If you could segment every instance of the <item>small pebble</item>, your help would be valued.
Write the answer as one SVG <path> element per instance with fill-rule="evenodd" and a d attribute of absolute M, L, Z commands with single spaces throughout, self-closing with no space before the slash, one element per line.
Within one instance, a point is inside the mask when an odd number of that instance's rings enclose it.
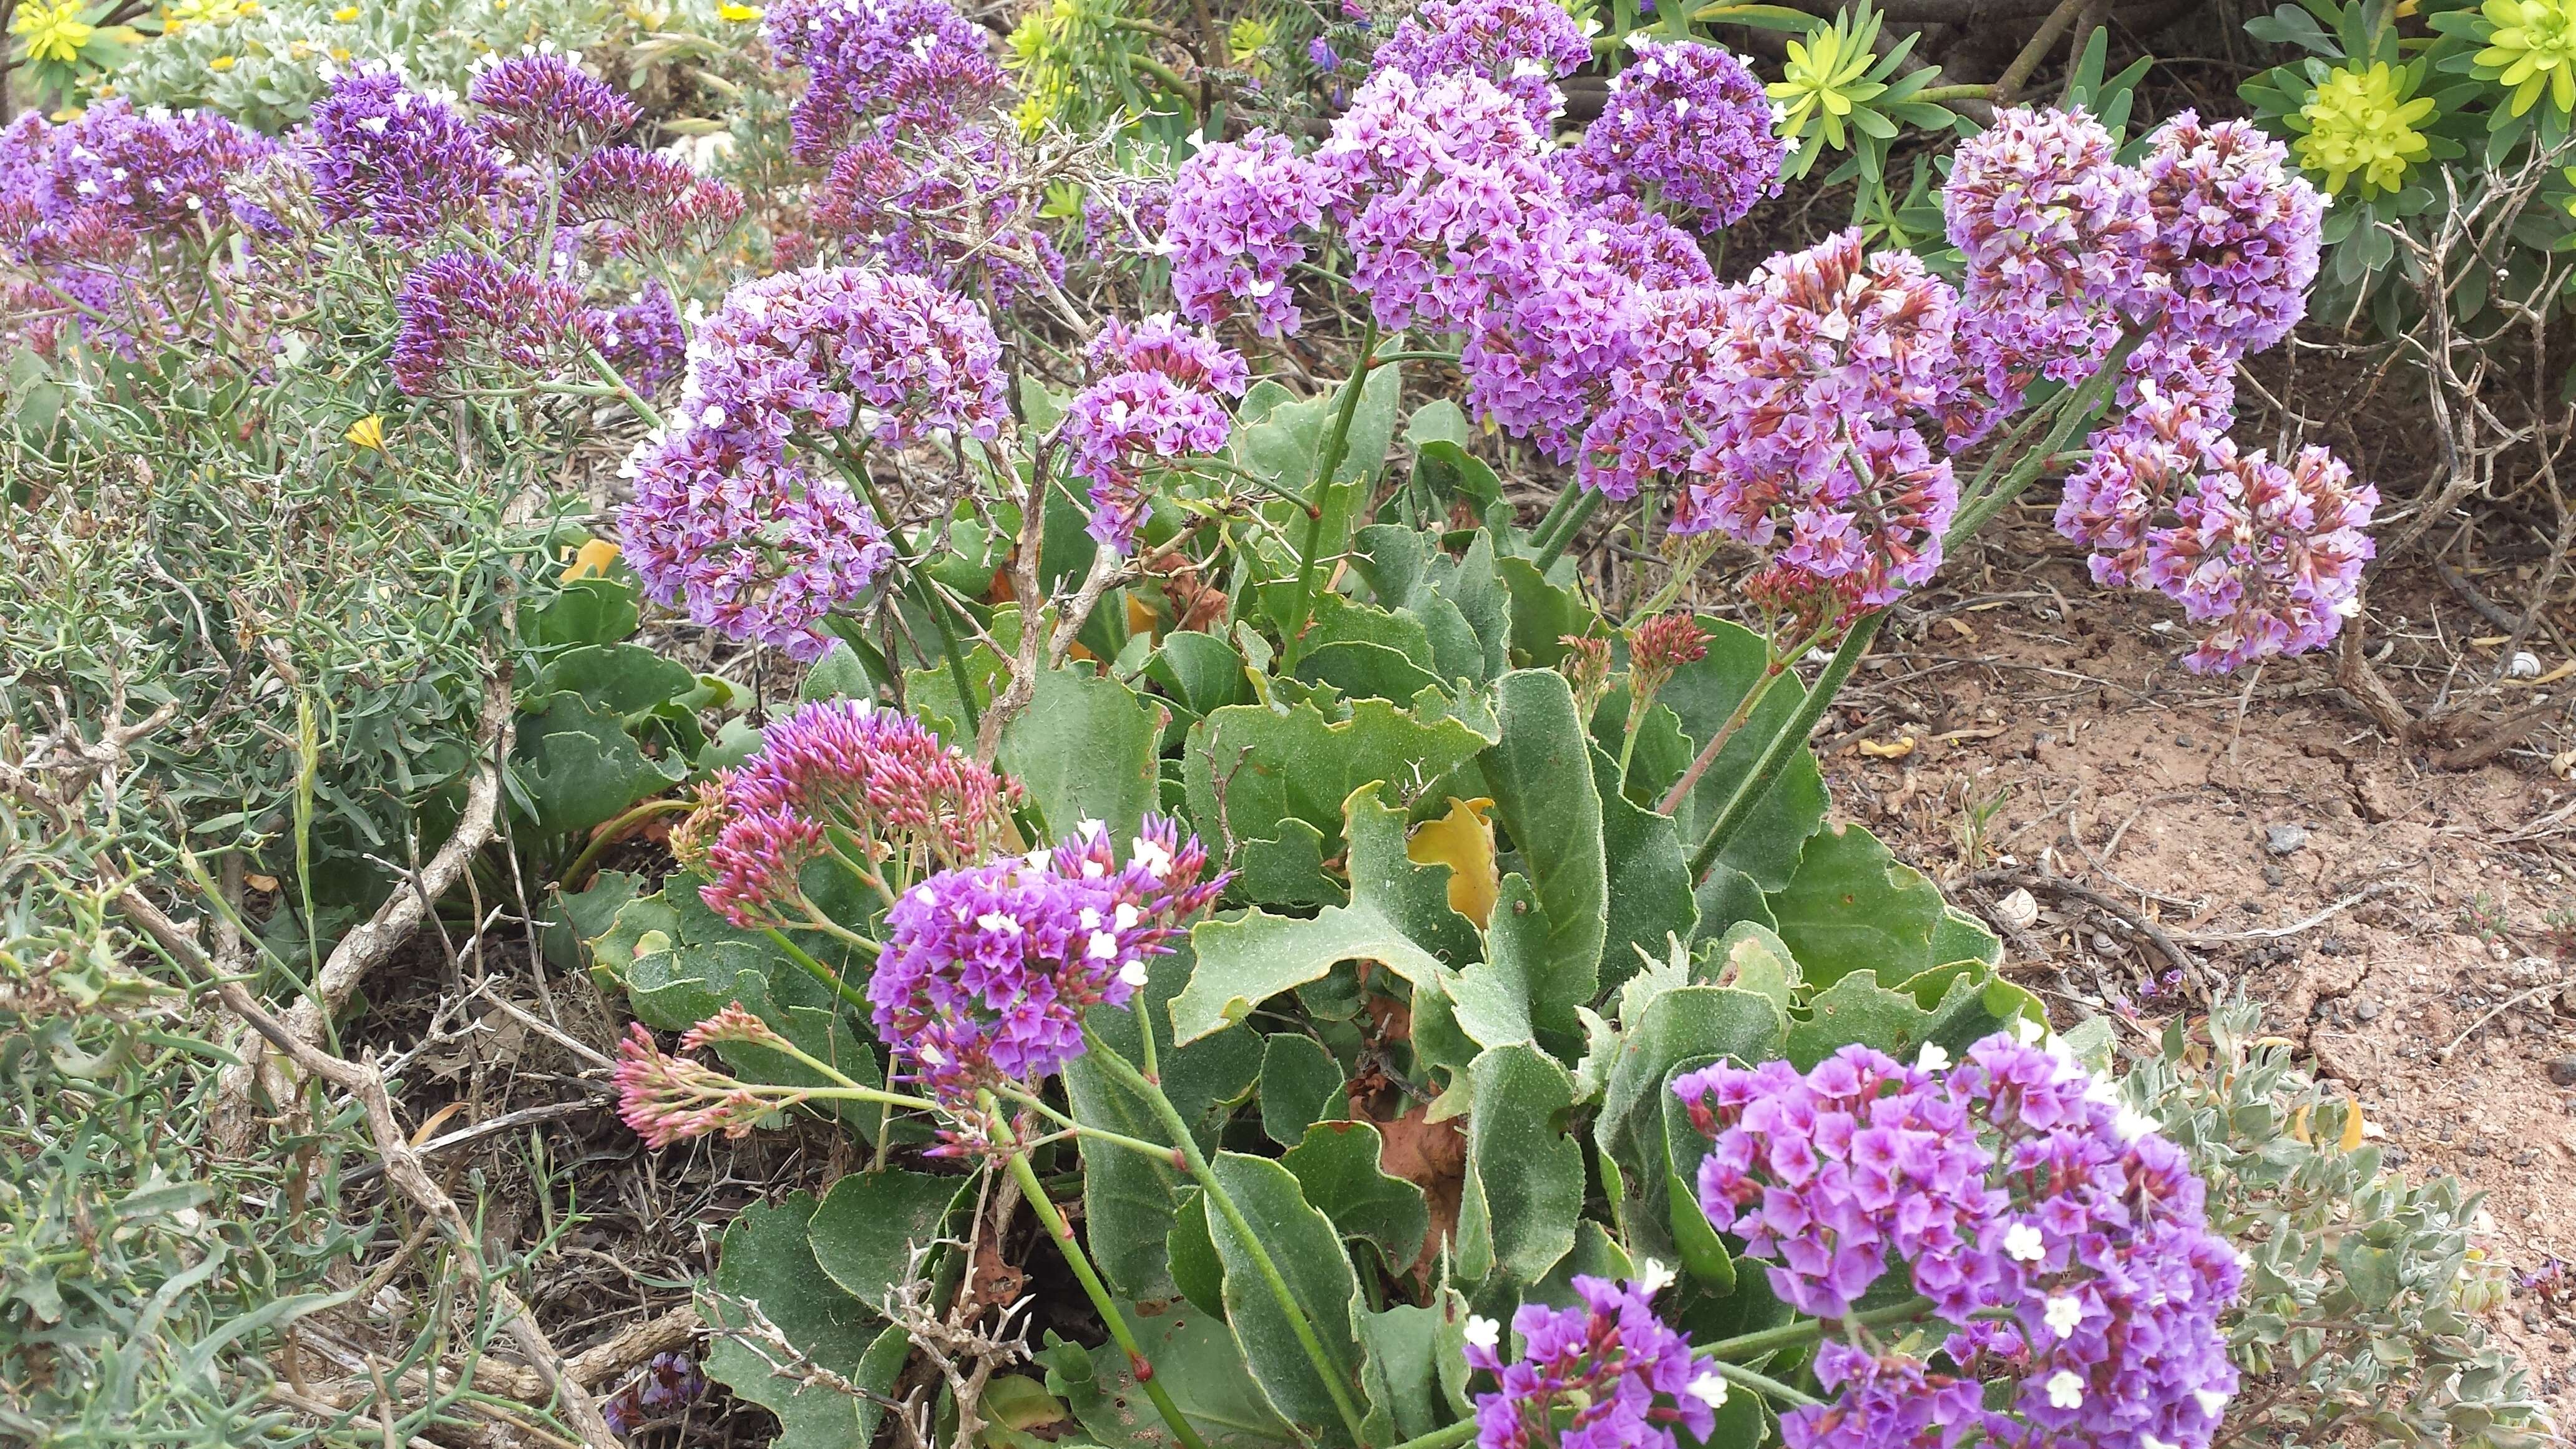
<path fill-rule="evenodd" d="M 2548 1064 L 2546 1070 L 2552 1083 L 2559 1086 L 2576 1086 L 2576 1054 L 2555 1059 Z M 2571 1099 L 2570 1106 L 2576 1108 L 2576 1099 Z"/>
<path fill-rule="evenodd" d="M 2389 1147 L 2383 1155 L 2383 1161 L 2385 1165 L 2393 1167 L 2402 1167 L 2409 1161 L 2408 1155 L 2402 1147 Z"/>
<path fill-rule="evenodd" d="M 2513 1165 L 2517 1167 L 2528 1167 L 2537 1161 L 2538 1155 L 2537 1150 L 2527 1149 L 2517 1153 L 2513 1159 Z"/>
<path fill-rule="evenodd" d="M 2105 932 L 2095 931 L 2090 939 L 2093 947 L 2098 953 L 2109 954 L 2118 950 L 2118 942 Z"/>
<path fill-rule="evenodd" d="M 2282 869 L 2278 865 L 2266 863 L 2261 869 L 2262 876 L 2267 886 L 2276 889 L 2284 885 L 2286 877 Z"/>
<path fill-rule="evenodd" d="M 2381 1007 L 2375 1000 L 2365 999 L 2356 1006 L 2355 1013 L 2359 1020 L 2366 1022 L 2374 1020 L 2381 1013 Z"/>
<path fill-rule="evenodd" d="M 2191 748 L 2195 746 L 2195 737 L 2187 733 L 2174 736 L 2174 742 L 2178 747 Z"/>
<path fill-rule="evenodd" d="M 2298 852 L 2309 844 L 2310 834 L 2305 828 L 2295 825 L 2277 824 L 2266 827 L 2265 847 L 2272 855 L 2285 856 Z"/>

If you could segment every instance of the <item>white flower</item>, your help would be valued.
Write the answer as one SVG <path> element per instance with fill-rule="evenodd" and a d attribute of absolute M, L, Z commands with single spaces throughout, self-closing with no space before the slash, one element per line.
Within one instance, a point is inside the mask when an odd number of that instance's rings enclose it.
<path fill-rule="evenodd" d="M 1714 1369 L 1703 1371 L 1686 1385 L 1686 1392 L 1713 1409 L 1723 1406 L 1728 1396 L 1728 1382 Z"/>
<path fill-rule="evenodd" d="M 2124 1143 L 2133 1142 L 2156 1129 L 2153 1120 L 2123 1103 L 2115 1114 L 2114 1131 Z"/>
<path fill-rule="evenodd" d="M 1948 1052 L 1936 1042 L 1925 1042 L 1920 1050 L 1916 1064 L 1918 1070 L 1928 1073 L 1944 1072 L 1954 1064 Z"/>
<path fill-rule="evenodd" d="M 2008 1256 L 2018 1261 L 2033 1262 L 2040 1260 L 2045 1252 L 2042 1235 L 2035 1226 L 2025 1223 L 2011 1225 L 2006 1231 L 2003 1238 L 2004 1249 Z"/>
<path fill-rule="evenodd" d="M 2038 1042 L 2046 1033 L 2046 1028 L 2026 1017 L 2019 1017 L 2014 1021 L 2013 1028 L 2017 1040 L 2025 1046 Z"/>
<path fill-rule="evenodd" d="M 1008 936 L 1017 936 L 1022 930 L 1021 923 L 1013 916 L 1004 912 L 994 911 L 985 913 L 976 917 L 976 925 L 984 930 Z"/>
<path fill-rule="evenodd" d="M 1118 942 L 1116 936 L 1109 932 L 1094 932 L 1089 939 L 1086 953 L 1091 959 L 1104 960 L 1114 959 L 1118 953 Z"/>
<path fill-rule="evenodd" d="M 942 1066 L 947 1062 L 945 1056 L 934 1045 L 924 1044 L 919 1048 L 918 1055 L 923 1064 L 935 1068 Z"/>
<path fill-rule="evenodd" d="M 1028 853 L 1023 859 L 1028 868 L 1035 870 L 1046 870 L 1050 868 L 1053 856 L 1052 850 L 1038 849 Z"/>
<path fill-rule="evenodd" d="M 700 416 L 701 426 L 715 428 L 723 426 L 726 416 L 722 406 L 710 403 L 703 410 Z"/>
<path fill-rule="evenodd" d="M 2071 1410 L 2080 1406 L 2084 1398 L 2084 1380 L 2071 1370 L 2060 1369 L 2045 1383 L 2050 1405 L 2058 1409 Z"/>
<path fill-rule="evenodd" d="M 1079 834 L 1085 838 L 1097 837 L 1106 831 L 1105 821 L 1095 818 L 1085 818 L 1078 822 L 1077 829 Z"/>
<path fill-rule="evenodd" d="M 2227 1393 L 2205 1388 L 2194 1391 L 2194 1397 L 2206 1416 L 2214 1421 L 2222 1417 L 2230 1397 Z"/>
<path fill-rule="evenodd" d="M 1081 927 L 1089 932 L 1099 930 L 1103 919 L 1097 909 L 1085 906 L 1078 913 L 1078 920 Z"/>
<path fill-rule="evenodd" d="M 2071 1337 L 2083 1319 L 2083 1306 L 2072 1294 L 2057 1294 L 2047 1298 L 2043 1311 L 2046 1326 L 2061 1340 Z"/>
<path fill-rule="evenodd" d="M 1171 853 L 1159 844 L 1139 835 L 1131 840 L 1133 860 L 1142 865 L 1150 876 L 1158 880 L 1164 878 L 1172 868 L 1173 860 Z"/>
<path fill-rule="evenodd" d="M 1492 1318 L 1470 1315 L 1464 1330 L 1464 1338 L 1467 1345 L 1488 1352 L 1494 1351 L 1499 1341 L 1500 1324 Z"/>
<path fill-rule="evenodd" d="M 1640 1295 L 1650 1298 L 1675 1281 L 1676 1276 L 1670 1267 L 1658 1259 L 1646 1256 L 1638 1261 L 1633 1281 Z"/>
<path fill-rule="evenodd" d="M 1130 987 L 1142 989 L 1147 983 L 1149 974 L 1145 963 L 1140 960 L 1132 960 L 1122 966 L 1118 974 L 1119 980 Z"/>
<path fill-rule="evenodd" d="M 1134 904 L 1122 901 L 1116 905 L 1113 918 L 1118 929 L 1125 930 L 1134 928 L 1141 918 L 1138 909 Z"/>

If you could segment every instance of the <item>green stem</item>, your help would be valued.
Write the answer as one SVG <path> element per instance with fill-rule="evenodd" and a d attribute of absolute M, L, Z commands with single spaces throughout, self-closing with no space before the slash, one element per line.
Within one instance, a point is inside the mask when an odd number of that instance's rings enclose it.
<path fill-rule="evenodd" d="M 1377 364 L 1374 355 L 1379 334 L 1373 317 L 1365 326 L 1359 354 L 1361 363 L 1344 383 L 1332 427 L 1319 447 L 1316 471 L 1307 505 L 1308 519 L 1291 616 L 1291 625 L 1283 642 L 1282 675 L 1290 673 L 1302 655 L 1302 636 L 1311 615 L 1313 589 L 1320 562 L 1324 512 L 1335 476 L 1347 450 L 1349 433 L 1370 372 Z"/>
<path fill-rule="evenodd" d="M 2069 396 L 2039 445 L 2016 460 L 2002 482 L 1961 504 L 1944 539 L 1945 553 L 1969 537 L 2031 485 L 2078 428 L 2088 424 L 2117 385 L 2129 357 L 2145 339 L 2146 329 L 2132 323 L 2095 373 Z"/>
<path fill-rule="evenodd" d="M 1906 98 L 1911 101 L 1939 104 L 1955 101 L 1983 101 L 1992 99 L 1995 87 L 1983 84 L 1955 84 L 1929 87 Z"/>
<path fill-rule="evenodd" d="M 1864 656 L 1887 615 L 1882 608 L 1865 615 L 1852 626 L 1829 663 L 1799 705 L 1770 740 L 1753 771 L 1738 786 L 1692 860 L 1691 877 L 1695 882 L 1705 877 L 1714 861 L 1768 794 L 1797 751 L 1804 749 L 1809 732 Z"/>
<path fill-rule="evenodd" d="M 1391 1449 L 1455 1449 L 1474 1440 L 1478 1436 L 1479 1422 L 1471 1417 L 1395 1445 Z"/>
<path fill-rule="evenodd" d="M 1078 1137 L 1120 1147 L 1167 1165 L 1177 1162 L 1177 1153 L 1169 1146 L 1083 1124 L 1034 1096 L 1008 1087 L 993 1088 L 999 1095 L 1033 1110 Z"/>
<path fill-rule="evenodd" d="M 651 427 L 659 431 L 664 425 L 661 415 L 631 387 L 596 348 L 584 344 L 584 351 L 590 364 L 602 379 Z"/>
<path fill-rule="evenodd" d="M 798 965 L 817 980 L 829 987 L 846 1002 L 852 1005 L 864 1014 L 872 1014 L 874 1008 L 864 992 L 848 984 L 836 973 L 798 946 L 777 928 L 764 928 L 764 933 Z"/>
<path fill-rule="evenodd" d="M 1742 1366 L 1722 1360 L 1712 1360 L 1711 1367 L 1729 1381 L 1750 1389 L 1776 1403 L 1799 1407 L 1819 1406 L 1823 1401 L 1803 1391 Z"/>
<path fill-rule="evenodd" d="M 1321 1343 L 1312 1324 L 1277 1265 L 1236 1202 L 1214 1174 L 1182 1115 L 1160 1087 L 1093 1033 L 1085 1031 L 1089 1056 L 1131 1091 L 1144 1098 L 1174 1138 L 1186 1168 L 1243 1243 L 1257 1273 L 1280 1308 L 1309 1361 L 1328 1392 L 1353 1441 L 1365 1448 L 1369 1444 L 1362 1415 L 1350 1396 L 1350 1390 Z"/>
<path fill-rule="evenodd" d="M 1581 490 L 1579 485 L 1569 484 L 1556 498 L 1545 513 L 1529 531 L 1526 537 L 1534 547 L 1551 534 L 1564 515 L 1574 504 Z"/>
<path fill-rule="evenodd" d="M 1078 1242 L 1070 1226 L 1046 1192 L 1023 1153 L 1009 1150 L 1013 1143 L 1004 1144 L 1010 1170 L 1023 1195 L 1057 1245 L 1115 1341 L 1128 1358 L 1135 1375 L 1163 1420 L 1186 1449 L 1207 1449 L 1206 1443 L 1178 1408 L 1128 1326 L 1126 1319 Z"/>
<path fill-rule="evenodd" d="M 1659 804 L 1658 812 L 1669 815 L 1675 811 L 1775 684 L 1788 673 L 1791 656 L 1772 660 L 1762 676 L 1755 682 Z"/>
<path fill-rule="evenodd" d="M 1839 1320 L 1803 1319 L 1794 1323 L 1712 1342 L 1693 1349 L 1696 1357 L 1743 1359 L 1817 1340 L 1829 1326 L 1876 1326 L 1919 1319 L 1933 1307 L 1931 1300 L 1919 1296 L 1904 1303 L 1858 1313 Z"/>
<path fill-rule="evenodd" d="M 1560 521 L 1555 533 L 1540 544 L 1540 551 L 1533 561 L 1542 574 L 1553 565 L 1601 505 L 1605 495 L 1596 490 L 1582 490 L 1582 495 Z"/>
<path fill-rule="evenodd" d="M 604 851 L 634 826 L 664 814 L 684 812 L 697 808 L 698 801 L 684 797 L 652 800 L 639 804 L 594 831 L 589 841 L 559 879 L 561 886 L 568 891 L 582 881 Z"/>

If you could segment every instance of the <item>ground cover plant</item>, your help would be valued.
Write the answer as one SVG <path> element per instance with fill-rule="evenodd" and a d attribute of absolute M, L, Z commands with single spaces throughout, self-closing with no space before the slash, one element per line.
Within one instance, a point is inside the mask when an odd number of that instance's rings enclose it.
<path fill-rule="evenodd" d="M 618 1443 L 726 1396 L 775 1443 L 1446 1446 L 2060 1442 L 2161 1449 L 2352 1434 L 2518 1445 L 2544 1432 L 2524 1376 L 2485 1340 L 2457 1185 L 2408 1186 L 2210 989 L 2133 1067 L 2007 975 L 2000 934 L 1832 805 L 1810 739 L 1906 601 L 2040 487 L 2099 590 L 2153 598 L 2201 675 L 2322 650 L 2358 615 L 2380 494 L 2331 450 L 2235 438 L 2240 369 L 2290 336 L 2319 274 L 2330 211 L 2279 138 L 2187 109 L 2146 126 L 2097 29 L 2047 102 L 1913 68 L 1873 14 L 1715 13 L 1798 36 L 1775 82 L 1677 16 L 1579 17 L 1545 0 L 1440 0 L 1405 16 L 1254 11 L 1175 28 L 1113 8 L 1049 7 L 999 31 L 936 0 L 790 0 L 636 19 L 613 60 L 468 36 L 169 112 L 118 95 L 243 13 L 175 18 L 94 68 L 53 10 L 16 29 L 52 101 L 0 133 L 11 515 L 0 864 L 15 1075 L 0 1421 L 26 1437 Z M 713 1247 L 687 1308 L 577 1356 L 533 1300 L 591 1211 L 542 1159 L 524 1257 L 484 1230 L 509 1196 L 427 1166 L 446 1142 L 396 1109 L 430 1052 L 357 1049 L 406 936 L 512 1028 L 561 1044 L 649 1162 L 768 1137 L 822 1145 L 830 1172 L 692 1225 Z M 1849 224 L 1772 250 L 1739 229 L 1789 184 L 1848 188 Z M 1575 558 L 1606 534 L 1640 545 L 1623 608 Z M 503 952 L 533 973 L 536 1011 L 487 994 Z"/>

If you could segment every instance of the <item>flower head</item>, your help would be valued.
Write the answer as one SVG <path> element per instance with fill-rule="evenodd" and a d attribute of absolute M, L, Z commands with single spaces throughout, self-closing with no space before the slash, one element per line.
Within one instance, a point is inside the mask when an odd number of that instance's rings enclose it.
<path fill-rule="evenodd" d="M 1146 371 L 1157 373 L 1181 385 L 1239 398 L 1249 384 L 1249 369 L 1243 357 L 1204 333 L 1181 324 L 1171 313 L 1152 315 L 1132 324 L 1114 316 L 1106 320 L 1088 352 L 1092 368 L 1101 372 Z"/>
<path fill-rule="evenodd" d="M 402 390 L 415 396 L 434 391 L 460 371 L 547 374 L 568 370 L 599 340 L 599 322 L 577 287 L 480 252 L 457 251 L 440 255 L 413 269 L 396 300 L 401 321 L 390 365 Z"/>
<path fill-rule="evenodd" d="M 2360 569 L 2376 552 L 2366 531 L 2380 497 L 2373 486 L 2354 486 L 2349 468 L 2322 448 L 2304 448 L 2284 468 L 2259 454 L 2242 455 L 2223 437 L 2205 444 L 2195 487 L 2174 502 L 2178 525 L 2149 531 L 2144 553 L 2147 583 L 2181 600 L 2189 619 L 2209 627 L 2184 664 L 2196 672 L 2226 672 L 2253 660 L 2320 649 L 2340 632 L 2344 619 L 2357 610 Z"/>
<path fill-rule="evenodd" d="M 1096 827 L 1044 852 L 936 874 L 905 893 L 888 915 L 886 942 L 868 989 L 878 1033 L 894 1053 L 899 1076 L 909 1076 L 952 1105 L 972 1103 L 976 1090 L 1002 1082 L 1031 1082 L 1053 1073 L 1082 1051 L 1082 1013 L 1093 1004 L 1124 1005 L 1142 983 L 1146 959 L 1165 952 L 1187 917 L 1214 899 L 1225 878 L 1203 879 L 1207 860 L 1194 835 L 1183 841 L 1171 821 L 1149 818 L 1122 865 L 1103 828 Z"/>
<path fill-rule="evenodd" d="M 10 23 L 11 33 L 22 37 L 29 60 L 66 64 L 75 63 L 97 29 L 83 18 L 88 8 L 87 0 L 31 0 L 18 8 Z"/>
<path fill-rule="evenodd" d="M 1653 616 L 1630 629 L 1631 694 L 1640 700 L 1649 699 L 1683 666 L 1706 658 L 1708 636 L 1688 610 L 1675 610 Z"/>
<path fill-rule="evenodd" d="M 2305 313 L 2307 290 L 2318 274 L 2325 198 L 2288 168 L 2286 148 L 2245 120 L 2205 123 L 2192 111 L 2183 111 L 2155 130 L 2138 165 L 2155 231 L 2147 253 L 2165 312 L 2159 343 L 2167 347 L 2197 343 L 2235 357 L 2265 350 L 2284 338 Z"/>
<path fill-rule="evenodd" d="M 807 68 L 809 83 L 791 111 L 792 148 L 797 159 L 815 165 L 828 160 L 852 132 L 871 127 L 888 136 L 909 130 L 944 131 L 990 112 L 1001 98 L 1004 77 L 985 32 L 943 0 L 783 0 L 767 9 L 766 27 L 772 46 L 784 61 Z"/>
<path fill-rule="evenodd" d="M 1659 200 L 1682 211 L 1702 230 L 1713 232 L 1738 220 L 1755 202 L 1776 190 L 1785 147 L 1773 130 L 1771 105 L 1761 84 L 1744 64 L 1722 48 L 1691 41 L 1637 43 L 1635 61 L 1611 80 L 1608 106 L 1569 153 L 1569 184 L 1579 196 L 1613 190 Z"/>
<path fill-rule="evenodd" d="M 888 266 L 964 292 L 989 294 L 995 306 L 1007 306 L 1026 289 L 1062 280 L 1064 261 L 1053 239 L 1036 228 L 1040 217 L 1017 152 L 1000 134 L 982 127 L 963 126 L 941 133 L 925 145 L 900 147 L 871 137 L 852 143 L 836 157 L 814 212 L 817 226 L 868 246 Z"/>
<path fill-rule="evenodd" d="M 669 254 L 703 249 L 722 239 L 743 215 L 744 199 L 730 184 L 702 175 L 677 156 L 626 145 L 593 150 L 565 172 L 560 200 L 566 218 L 594 227 L 611 251 L 626 255 Z"/>
<path fill-rule="evenodd" d="M 501 192 L 502 166 L 474 128 L 453 106 L 410 90 L 391 70 L 368 70 L 341 75 L 314 108 L 305 134 L 316 205 L 329 223 L 361 221 L 376 234 L 403 240 L 422 240 Z"/>
<path fill-rule="evenodd" d="M 663 1052 L 642 1023 L 630 1023 L 627 1036 L 620 1041 L 611 1081 L 618 1095 L 618 1116 L 655 1149 L 714 1132 L 741 1139 L 778 1110 L 781 1103 L 702 1061 Z"/>
<path fill-rule="evenodd" d="M 1257 330 L 1269 336 L 1295 332 L 1302 321 L 1289 283 L 1291 270 L 1307 256 L 1299 231 L 1317 226 L 1335 194 L 1333 173 L 1297 151 L 1286 137 L 1256 130 L 1235 141 L 1212 144 L 1181 164 L 1173 176 L 1165 210 L 1164 249 L 1171 259 L 1171 285 L 1182 315 L 1206 325 L 1248 309 Z"/>
<path fill-rule="evenodd" d="M 2297 114 L 2291 125 L 2302 133 L 2294 148 L 2302 168 L 2324 176 L 2324 190 L 2339 195 L 2355 180 L 2364 201 L 2399 188 L 2414 165 L 2430 156 L 2430 141 L 2417 126 L 2434 115 L 2435 98 L 2414 96 L 2411 74 L 2377 61 L 2364 68 L 2354 60 L 2330 72 Z"/>
<path fill-rule="evenodd" d="M 1131 370 L 1094 381 L 1070 401 L 1060 429 L 1069 451 L 1068 470 L 1092 483 L 1090 535 L 1120 555 L 1131 550 L 1148 508 L 1142 473 L 1155 466 L 1222 451 L 1230 435 L 1231 418 L 1211 393 L 1177 382 L 1162 371 Z"/>
<path fill-rule="evenodd" d="M 469 98 L 482 112 L 480 127 L 487 139 L 522 160 L 569 159 L 609 142 L 639 123 L 642 112 L 628 97 L 580 68 L 577 56 L 533 50 L 483 66 L 470 85 Z"/>
<path fill-rule="evenodd" d="M 1537 1302 L 1522 1305 L 1511 1326 L 1522 1345 L 1521 1356 L 1506 1363 L 1499 1351 L 1499 1333 L 1471 1333 L 1466 1354 L 1470 1367 L 1496 1375 L 1498 1387 L 1476 1399 L 1478 1449 L 1532 1449 L 1536 1446 L 1563 1446 L 1567 1449 L 1675 1449 L 1675 1427 L 1700 1441 L 1714 1429 L 1714 1409 L 1726 1396 L 1722 1385 L 1704 1384 L 1687 1335 L 1668 1326 L 1652 1308 L 1650 1283 L 1623 1285 L 1585 1274 L 1571 1280 L 1581 1305 L 1558 1309 Z"/>
<path fill-rule="evenodd" d="M 649 398 L 656 396 L 666 384 L 679 376 L 684 365 L 687 340 L 676 302 L 659 281 L 648 282 L 630 301 L 597 314 L 600 353 L 637 394 Z"/>
<path fill-rule="evenodd" d="M 1545 128 L 1563 105 L 1554 83 L 1591 60 L 1590 42 L 1565 9 L 1553 0 L 1428 0 L 1416 15 L 1403 20 L 1375 53 L 1377 72 L 1396 71 L 1423 83 L 1449 76 L 1473 75 L 1501 88 L 1520 104 L 1533 127 Z"/>
<path fill-rule="evenodd" d="M 2494 79 L 2512 92 L 2508 107 L 2510 115 L 2523 116 L 2545 92 L 2556 110 L 2563 114 L 2576 110 L 2576 9 L 2566 0 L 2486 0 L 2482 13 L 2486 44 L 2472 58 L 2479 75 Z"/>

